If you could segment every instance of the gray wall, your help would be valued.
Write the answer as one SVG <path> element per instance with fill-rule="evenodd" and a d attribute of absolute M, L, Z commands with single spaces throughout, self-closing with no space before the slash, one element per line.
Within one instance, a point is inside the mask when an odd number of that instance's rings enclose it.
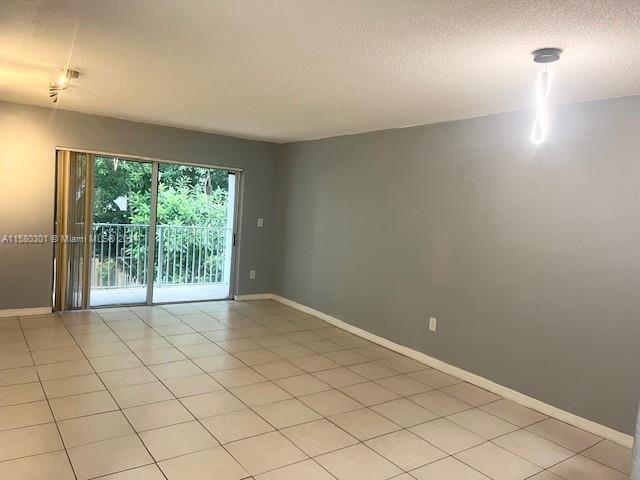
<path fill-rule="evenodd" d="M 0 237 L 4 234 L 52 233 L 53 225 L 55 170 L 55 147 L 60 146 L 125 154 L 147 156 L 172 160 L 244 168 L 245 174 L 239 294 L 272 292 L 275 169 L 278 151 L 274 144 L 239 139 L 82 114 L 0 102 Z M 0 244 L 0 309 L 26 308 L 47 306 L 51 304 L 52 245 L 16 245 Z M 257 228 L 256 221 L 259 216 L 265 219 L 265 227 Z M 249 280 L 249 269 L 257 269 L 256 280 Z"/>
<path fill-rule="evenodd" d="M 529 113 L 503 114 L 468 120 L 283 145 L 278 166 L 280 227 L 276 237 L 280 265 L 275 292 L 404 345 L 423 352 L 564 409 L 631 434 L 640 391 L 640 96 L 563 107 L 556 110 L 550 141 L 537 149 L 527 140 L 532 120 Z M 426 330 L 427 314 L 440 319 L 435 335 Z"/>

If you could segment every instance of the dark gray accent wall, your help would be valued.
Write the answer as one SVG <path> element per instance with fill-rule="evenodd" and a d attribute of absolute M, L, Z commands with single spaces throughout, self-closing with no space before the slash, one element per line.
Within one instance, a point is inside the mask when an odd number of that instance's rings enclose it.
<path fill-rule="evenodd" d="M 53 229 L 56 146 L 151 157 L 186 162 L 243 168 L 245 180 L 240 264 L 239 294 L 272 292 L 275 175 L 278 147 L 274 144 L 126 121 L 110 118 L 0 102 L 0 237 L 5 234 L 51 234 Z M 52 248 L 51 244 L 16 245 L 0 244 L 0 310 L 49 306 L 51 302 Z M 257 270 L 256 280 L 249 280 L 249 269 Z M 257 228 L 258 217 L 264 218 L 264 228 Z"/>
<path fill-rule="evenodd" d="M 549 141 L 538 148 L 529 141 L 531 113 L 500 114 L 475 119 L 289 144 L 280 147 L 277 245 L 280 265 L 276 282 L 276 293 L 317 309 L 385 338 L 428 354 L 553 405 L 627 433 L 632 433 L 640 390 L 640 96 L 556 108 Z M 437 333 L 429 333 L 425 324 L 429 315 L 439 318 Z"/>

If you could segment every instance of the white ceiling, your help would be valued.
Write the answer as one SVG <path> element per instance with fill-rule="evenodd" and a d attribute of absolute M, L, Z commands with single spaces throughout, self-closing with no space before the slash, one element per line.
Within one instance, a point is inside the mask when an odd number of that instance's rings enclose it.
<path fill-rule="evenodd" d="M 532 104 L 535 74 L 540 67 L 532 63 L 530 52 L 538 47 L 557 46 L 565 50 L 560 62 L 553 65 L 555 77 L 552 101 L 562 103 L 640 94 L 640 0 L 155 0 L 2 0 L 0 6 L 0 100 L 50 106 L 47 88 L 57 69 L 67 64 L 82 75 L 60 100 L 58 108 L 206 131 L 283 142 L 428 123 L 529 108 Z"/>

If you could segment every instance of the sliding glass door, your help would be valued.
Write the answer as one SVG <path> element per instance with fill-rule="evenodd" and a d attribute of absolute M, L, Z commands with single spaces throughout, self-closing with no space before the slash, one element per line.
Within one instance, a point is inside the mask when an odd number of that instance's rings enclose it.
<path fill-rule="evenodd" d="M 229 298 L 231 255 L 233 244 L 233 216 L 235 201 L 235 174 L 226 171 L 200 167 L 169 164 L 160 164 L 157 196 L 155 266 L 156 273 L 153 291 L 153 303 Z"/>
<path fill-rule="evenodd" d="M 56 233 L 74 233 L 88 240 L 76 244 L 60 242 L 56 250 L 55 303 L 59 310 L 92 307 L 226 299 L 232 296 L 232 267 L 235 249 L 235 215 L 237 203 L 239 173 L 221 169 L 142 160 L 95 154 L 61 151 L 58 155 L 58 190 L 56 216 Z"/>

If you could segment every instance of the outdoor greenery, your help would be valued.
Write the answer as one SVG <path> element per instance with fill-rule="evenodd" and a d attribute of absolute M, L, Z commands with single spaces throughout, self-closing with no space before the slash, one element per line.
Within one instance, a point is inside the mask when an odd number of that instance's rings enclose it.
<path fill-rule="evenodd" d="M 228 174 L 222 170 L 162 163 L 159 167 L 157 218 L 157 268 L 155 274 L 156 281 L 170 284 L 221 281 L 224 261 L 225 230 L 227 226 Z M 100 285 L 115 285 L 124 283 L 134 285 L 147 283 L 146 272 L 148 245 L 147 228 L 134 225 L 148 226 L 150 221 L 152 163 L 122 160 L 111 157 L 96 157 L 94 172 L 94 223 L 118 224 L 123 227 L 96 227 L 102 236 L 116 237 L 114 242 L 108 244 L 106 252 L 103 244 L 94 257 L 94 283 Z"/>

